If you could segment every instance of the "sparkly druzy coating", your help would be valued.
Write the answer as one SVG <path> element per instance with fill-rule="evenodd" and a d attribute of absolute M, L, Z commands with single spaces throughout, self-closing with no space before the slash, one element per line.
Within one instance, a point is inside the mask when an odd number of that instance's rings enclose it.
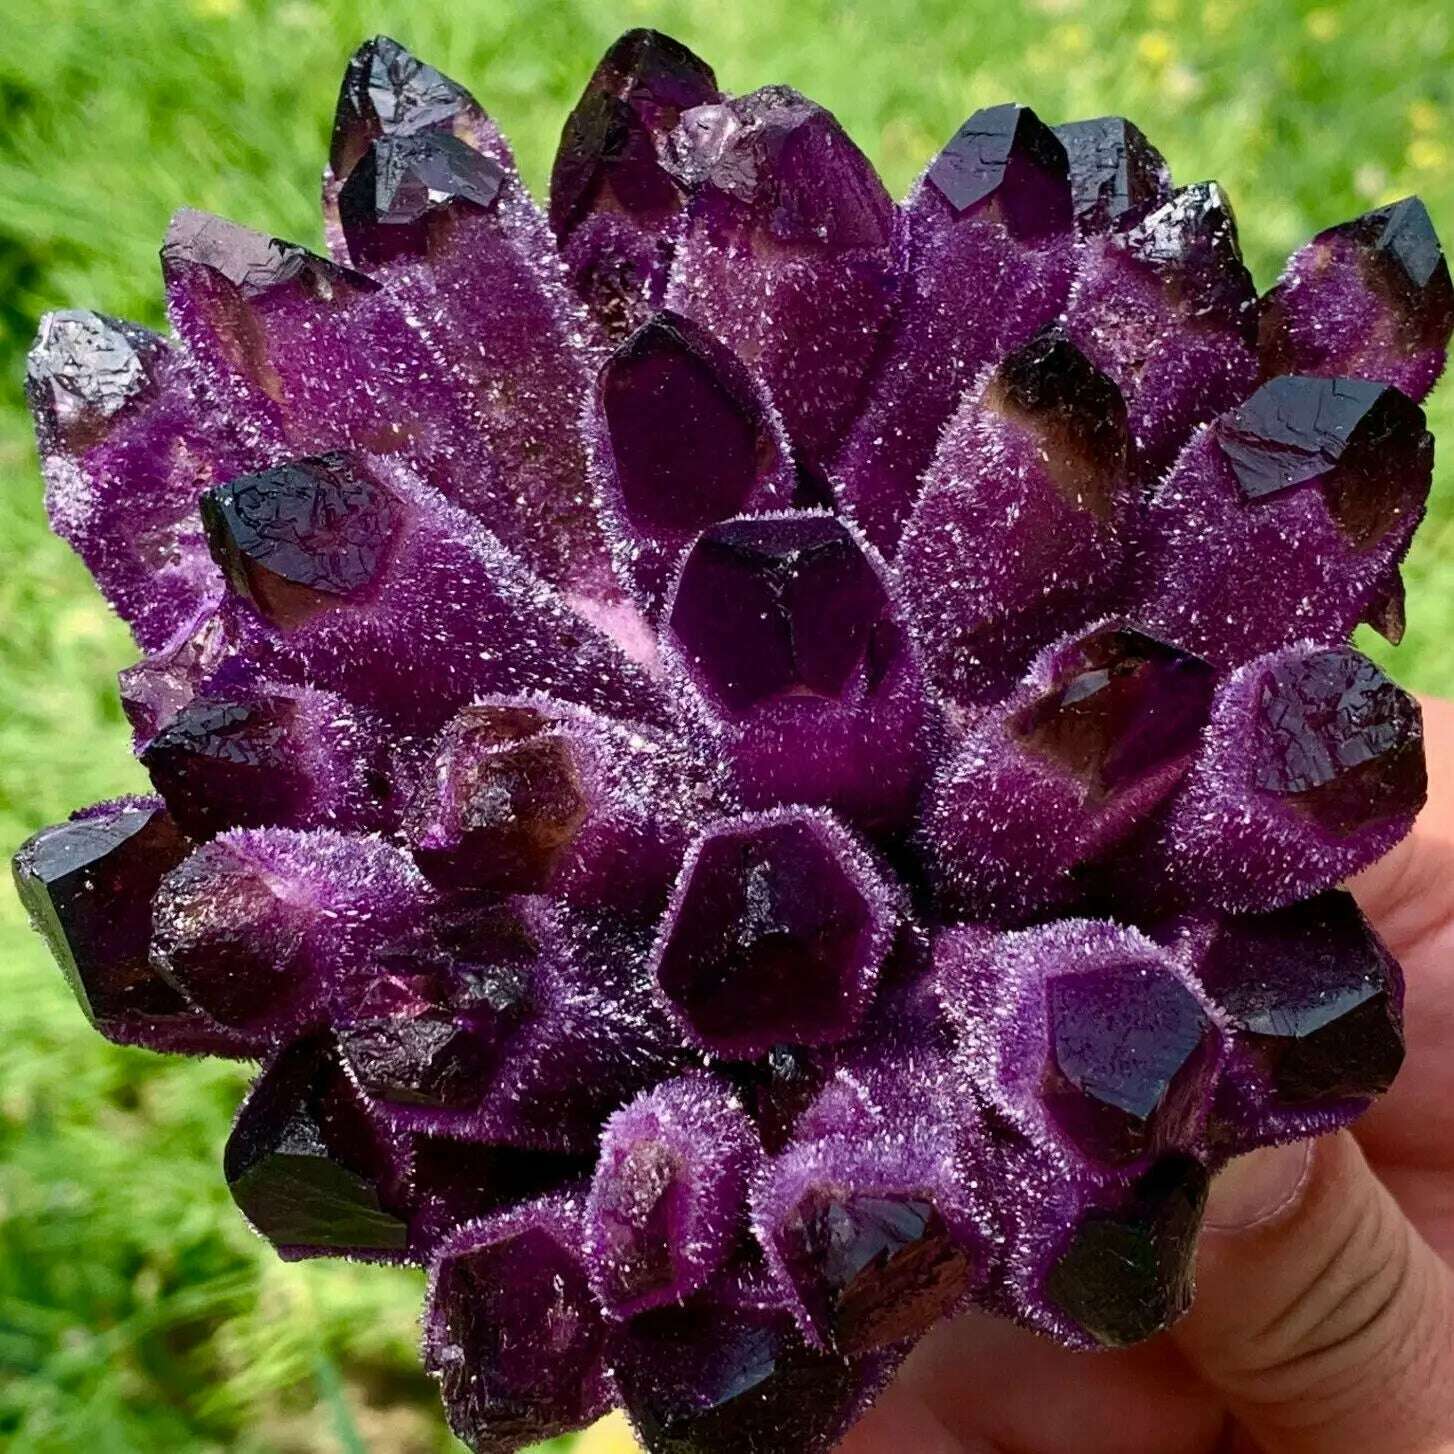
<path fill-rule="evenodd" d="M 1454 328 L 1451 276 L 1426 209 L 1412 197 L 1318 233 L 1259 301 L 1216 182 L 1176 187 L 1156 146 L 1121 116 L 1054 124 L 1012 103 L 971 115 L 897 206 L 831 113 L 783 85 L 727 96 L 708 65 L 669 37 L 634 29 L 609 48 L 568 119 L 542 211 L 497 126 L 463 87 L 385 36 L 364 43 L 346 68 L 322 188 L 329 257 L 203 213 L 178 212 L 161 253 L 173 336 L 74 309 L 45 318 L 26 370 L 51 516 L 138 640 L 120 695 L 156 796 L 103 803 L 29 839 L 14 860 L 18 892 L 95 1027 L 118 1043 L 259 1061 L 222 1166 L 242 1215 L 287 1258 L 332 1255 L 429 1267 L 423 1350 L 455 1432 L 480 1454 L 505 1454 L 623 1407 L 651 1454 L 826 1454 L 930 1327 L 972 1304 L 1087 1349 L 1148 1338 L 1186 1310 L 1207 1183 L 1231 1155 L 1346 1125 L 1392 1082 L 1403 1056 L 1401 972 L 1339 884 L 1405 835 L 1426 793 L 1419 706 L 1347 642 L 1358 623 L 1402 631 L 1401 563 L 1426 505 L 1433 451 L 1421 409 Z"/>

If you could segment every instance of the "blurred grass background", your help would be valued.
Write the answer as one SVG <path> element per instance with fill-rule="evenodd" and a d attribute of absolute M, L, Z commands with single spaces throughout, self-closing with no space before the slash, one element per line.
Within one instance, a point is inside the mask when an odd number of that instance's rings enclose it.
<path fill-rule="evenodd" d="M 393 4 L 314 0 L 18 0 L 6 6 L 0 81 L 0 837 L 4 849 L 76 805 L 138 786 L 112 679 L 132 650 L 74 558 L 47 533 L 20 386 L 24 354 L 41 311 L 70 303 L 161 324 L 155 250 L 172 209 L 185 202 L 318 246 L 316 183 L 342 64 L 359 39 L 383 29 L 470 86 L 514 137 L 528 180 L 542 187 L 562 119 L 602 49 L 624 27 L 647 24 L 675 33 L 713 62 L 729 90 L 785 80 L 836 110 L 898 192 L 969 110 L 1013 97 L 1053 121 L 1120 111 L 1140 121 L 1184 182 L 1215 175 L 1236 201 L 1250 267 L 1266 287 L 1288 252 L 1318 228 L 1414 190 L 1454 241 L 1454 14 L 1443 0 L 1313 2 L 1285 0 L 746 0 L 710 8 L 680 0 L 393 0 Z M 244 1077 L 236 1067 L 183 1063 L 109 1047 L 88 1031 L 8 893 L 0 893 L 0 1446 L 40 1454 L 223 1450 L 246 1454 L 424 1454 L 450 1447 L 414 1352 L 419 1277 L 328 1263 L 284 1268 L 240 1226 L 219 1174 L 219 1153 Z M 1404 646 L 1379 654 L 1420 690 L 1454 691 L 1454 477 L 1442 467 L 1430 519 L 1409 566 L 1410 628 Z M 1454 390 L 1442 388 L 1430 404 L 1432 426 L 1454 440 Z M 587 1439 L 596 1454 L 627 1447 L 619 1433 Z"/>

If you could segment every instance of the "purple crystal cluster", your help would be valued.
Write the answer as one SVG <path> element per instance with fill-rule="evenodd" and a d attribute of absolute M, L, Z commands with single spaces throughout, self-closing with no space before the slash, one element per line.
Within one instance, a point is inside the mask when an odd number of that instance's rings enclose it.
<path fill-rule="evenodd" d="M 459 1436 L 483 1454 L 573 1430 L 620 1404 L 654 1454 L 815 1453 L 832 1445 L 931 1324 L 974 1303 L 1081 1347 L 1130 1344 L 1184 1311 L 1207 1179 L 1232 1154 L 1344 1125 L 1390 1084 L 1402 1058 L 1400 971 L 1339 885 L 1405 834 L 1426 793 L 1418 705 L 1347 641 L 1359 622 L 1398 638 L 1403 559 L 1429 491 L 1433 447 L 1418 403 L 1441 370 L 1454 316 L 1450 270 L 1416 198 L 1319 233 L 1259 298 L 1217 184 L 1175 185 L 1154 146 L 1120 117 L 1050 127 L 1022 105 L 972 115 L 897 206 L 832 114 L 784 86 L 727 97 L 704 62 L 661 34 L 632 31 L 608 51 L 565 126 L 545 212 L 528 197 L 499 129 L 461 86 L 383 37 L 361 46 L 343 79 L 323 193 L 332 258 L 187 210 L 161 249 L 172 335 L 76 310 L 45 319 L 28 373 L 53 524 L 78 550 L 145 653 L 120 686 L 154 795 L 97 805 L 29 840 L 15 860 L 20 892 L 96 1028 L 116 1042 L 261 1061 L 223 1160 L 245 1218 L 287 1258 L 332 1255 L 429 1267 L 423 1350 Z"/>

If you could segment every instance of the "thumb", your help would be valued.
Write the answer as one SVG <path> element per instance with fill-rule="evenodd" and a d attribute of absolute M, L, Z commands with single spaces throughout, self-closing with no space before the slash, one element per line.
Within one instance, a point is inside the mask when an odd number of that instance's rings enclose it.
<path fill-rule="evenodd" d="M 1354 1138 L 1346 1134 L 1257 1152 L 1231 1163 L 1213 1185 L 1198 1261 L 1198 1294 L 1192 1311 L 1173 1333 L 1200 1376 L 1220 1392 L 1266 1454 L 1450 1454 L 1454 1449 L 1454 1274 L 1430 1249 L 1368 1166 Z"/>

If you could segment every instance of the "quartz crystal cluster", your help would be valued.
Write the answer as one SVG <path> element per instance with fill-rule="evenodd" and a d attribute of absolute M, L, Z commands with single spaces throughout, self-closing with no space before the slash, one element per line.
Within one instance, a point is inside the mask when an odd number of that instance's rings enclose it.
<path fill-rule="evenodd" d="M 1348 642 L 1359 622 L 1400 635 L 1402 561 L 1429 491 L 1433 449 L 1419 404 L 1444 365 L 1454 289 L 1428 214 L 1412 197 L 1317 234 L 1259 298 L 1217 183 L 1175 184 L 1153 144 L 1120 117 L 1052 126 L 1019 104 L 971 115 L 898 205 L 831 113 L 785 86 L 726 96 L 705 63 L 666 36 L 635 30 L 609 49 L 566 123 L 544 211 L 527 194 L 501 131 L 464 88 L 384 37 L 361 46 L 343 78 L 322 194 L 331 259 L 216 217 L 180 211 L 161 249 L 171 334 L 70 309 L 46 317 L 28 371 L 53 524 L 80 553 L 143 651 L 120 690 L 154 794 L 101 804 L 31 838 L 15 860 L 20 891 L 94 1025 L 115 1042 L 260 1062 L 222 1161 L 241 1214 L 285 1256 L 408 1262 L 429 1268 L 423 1351 L 458 1435 L 483 1454 L 574 1430 L 619 1404 L 654 1454 L 828 1450 L 935 1321 L 974 1304 L 1082 1349 L 1145 1339 L 1184 1311 L 1207 1178 L 1237 1152 L 1345 1125 L 1392 1081 L 1402 1057 L 1400 971 L 1339 884 L 1405 834 L 1426 792 L 1418 705 Z"/>

